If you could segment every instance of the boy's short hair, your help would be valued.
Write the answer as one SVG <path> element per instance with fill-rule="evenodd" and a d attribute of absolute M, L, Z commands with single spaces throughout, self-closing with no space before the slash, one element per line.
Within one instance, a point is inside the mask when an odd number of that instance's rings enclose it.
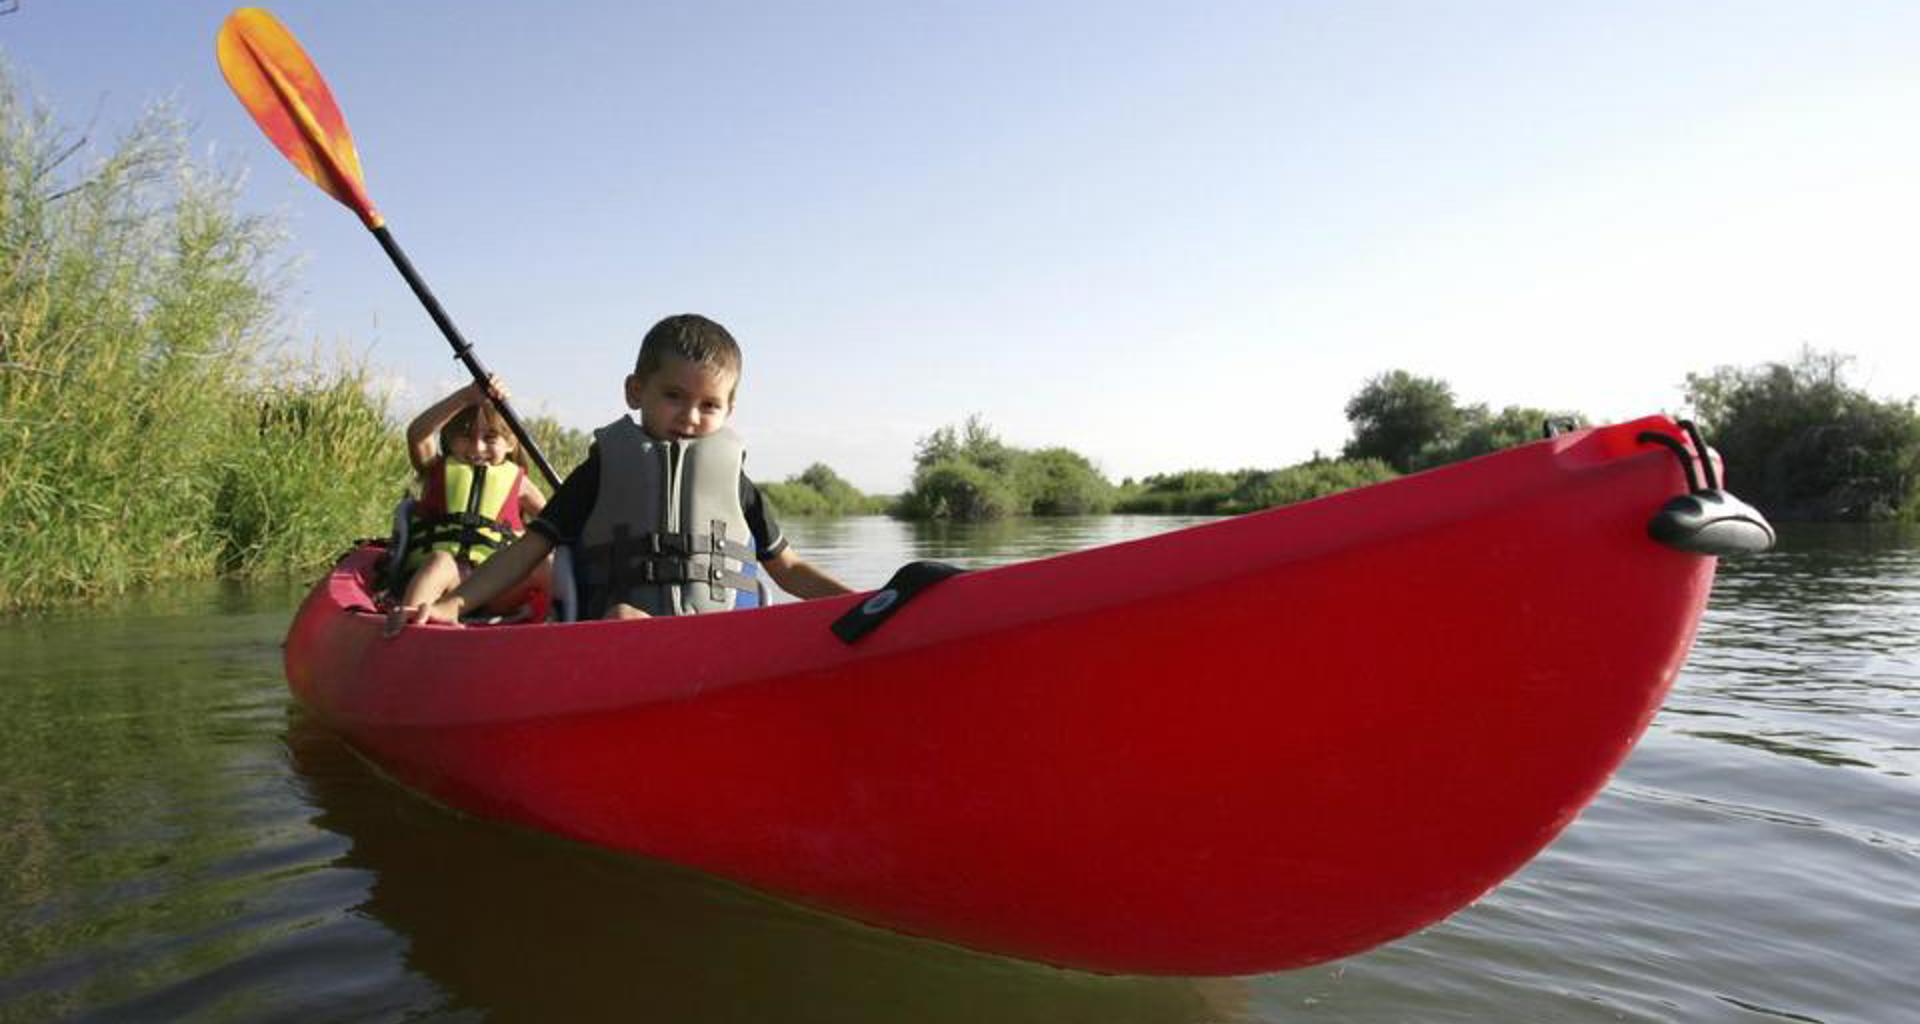
<path fill-rule="evenodd" d="M 668 357 L 683 359 L 714 371 L 732 373 L 737 387 L 743 361 L 740 348 L 729 332 L 718 323 L 701 315 L 688 313 L 666 317 L 653 326 L 644 337 L 636 360 L 634 374 L 643 379 L 660 368 Z"/>

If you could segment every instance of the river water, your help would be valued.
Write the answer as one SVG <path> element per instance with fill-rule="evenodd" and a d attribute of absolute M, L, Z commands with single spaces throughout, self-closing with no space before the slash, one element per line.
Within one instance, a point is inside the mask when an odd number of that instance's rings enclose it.
<path fill-rule="evenodd" d="M 1097 977 L 980 955 L 800 910 L 697 874 L 461 818 L 409 796 L 372 772 L 288 700 L 278 647 L 300 588 L 207 586 L 143 598 L 110 614 L 79 612 L 0 624 L 0 1019 L 315 1021 L 508 1020 L 1071 1022 L 1412 1021 L 1907 1021 L 1920 1011 L 1920 532 L 1858 528 L 1801 528 L 1768 555 L 1724 565 L 1695 648 L 1666 708 L 1612 784 L 1542 856 L 1477 904 L 1419 934 L 1358 957 L 1295 972 L 1230 979 Z M 1174 519 L 1113 517 L 940 530 L 873 518 L 788 524 L 801 552 L 857 586 L 877 586 L 898 563 L 926 556 L 978 567 L 1182 526 Z"/>

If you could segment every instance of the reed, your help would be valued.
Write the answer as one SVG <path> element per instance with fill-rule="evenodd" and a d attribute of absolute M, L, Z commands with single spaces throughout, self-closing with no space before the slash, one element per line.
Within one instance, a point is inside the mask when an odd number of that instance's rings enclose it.
<path fill-rule="evenodd" d="M 165 111 L 152 112 L 102 153 L 64 129 L 0 67 L 0 523 L 0 613 L 108 597 L 138 586 L 182 578 L 312 571 L 351 537 L 384 532 L 387 510 L 407 482 L 404 451 L 363 364 L 288 352 L 277 321 L 284 266 L 277 261 L 278 226 L 235 211 L 233 180 L 188 160 L 184 128 Z"/>

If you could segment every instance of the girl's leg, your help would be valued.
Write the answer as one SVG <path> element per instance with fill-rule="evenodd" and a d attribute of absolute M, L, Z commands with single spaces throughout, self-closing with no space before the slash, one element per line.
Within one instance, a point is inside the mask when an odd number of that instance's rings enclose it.
<path fill-rule="evenodd" d="M 400 603 L 402 608 L 416 608 L 435 602 L 459 585 L 461 578 L 460 566 L 452 554 L 442 551 L 434 551 L 409 580 Z"/>
<path fill-rule="evenodd" d="M 389 611 L 383 632 L 388 637 L 395 636 L 427 606 L 437 601 L 458 586 L 464 576 L 461 567 L 453 556 L 447 552 L 437 551 L 432 553 L 408 581 L 399 604 Z"/>

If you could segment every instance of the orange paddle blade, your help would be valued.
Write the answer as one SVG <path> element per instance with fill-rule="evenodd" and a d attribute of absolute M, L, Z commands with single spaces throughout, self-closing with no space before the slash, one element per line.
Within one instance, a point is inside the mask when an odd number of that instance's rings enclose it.
<path fill-rule="evenodd" d="M 265 9 L 240 7 L 224 21 L 217 38 L 217 59 L 228 84 L 270 140 L 304 175 L 356 212 L 369 229 L 378 229 L 384 222 L 365 190 L 360 163 L 351 135 L 326 83 L 296 39 Z"/>

